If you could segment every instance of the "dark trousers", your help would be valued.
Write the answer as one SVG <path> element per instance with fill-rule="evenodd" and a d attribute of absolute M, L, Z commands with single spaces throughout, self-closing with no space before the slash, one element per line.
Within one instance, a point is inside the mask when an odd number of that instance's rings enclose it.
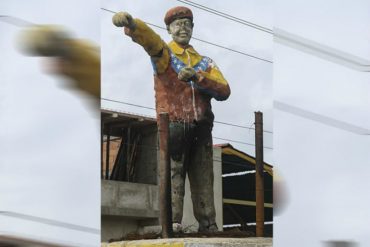
<path fill-rule="evenodd" d="M 212 126 L 208 123 L 192 123 L 170 122 L 170 133 L 169 148 L 171 160 L 171 175 L 172 197 L 172 210 L 174 223 L 181 223 L 183 215 L 183 202 L 185 191 L 185 179 L 187 173 L 189 178 L 191 191 L 191 196 L 193 204 L 194 215 L 199 223 L 199 229 L 206 229 L 211 225 L 215 225 L 215 212 L 214 201 L 213 182 L 214 178 L 213 171 L 213 163 Z"/>

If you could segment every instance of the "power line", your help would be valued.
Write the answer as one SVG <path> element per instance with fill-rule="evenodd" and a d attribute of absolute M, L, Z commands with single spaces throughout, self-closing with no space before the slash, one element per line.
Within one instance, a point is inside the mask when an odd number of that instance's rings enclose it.
<path fill-rule="evenodd" d="M 100 230 L 98 229 L 88 227 L 69 223 L 59 221 L 40 217 L 23 214 L 15 212 L 5 211 L 0 211 L 0 215 L 26 220 L 40 223 L 50 225 L 79 231 L 86 232 L 94 234 L 100 234 Z"/>
<path fill-rule="evenodd" d="M 35 24 L 20 18 L 7 15 L 0 15 L 0 20 L 9 24 L 14 25 L 20 27 L 27 27 L 35 25 Z"/>
<path fill-rule="evenodd" d="M 214 123 L 222 124 L 230 126 L 242 128 L 246 129 L 255 130 L 255 128 L 244 126 L 235 124 L 229 123 L 218 121 L 214 121 Z M 262 131 L 268 133 L 273 134 L 273 132 L 268 130 L 264 130 Z"/>
<path fill-rule="evenodd" d="M 144 147 L 142 148 L 154 149 L 158 150 L 160 149 L 156 146 L 150 145 L 133 144 L 125 143 L 120 142 L 122 143 L 119 145 L 131 146 Z M 243 142 L 235 140 L 229 139 L 218 137 L 213 136 L 214 139 L 222 140 L 231 142 L 241 144 L 252 146 L 255 146 L 255 144 Z M 267 149 L 273 150 L 273 148 L 269 147 L 263 147 Z M 109 141 L 116 141 L 117 139 L 112 140 L 112 139 Z M 105 143 L 108 140 L 104 140 Z"/>
<path fill-rule="evenodd" d="M 252 55 L 230 48 L 220 45 L 204 40 L 194 37 L 192 38 L 195 40 L 199 40 L 197 41 L 203 42 L 207 44 L 208 44 L 224 49 L 230 51 L 253 58 L 269 63 L 273 63 L 273 61 L 262 58 Z"/>
<path fill-rule="evenodd" d="M 111 10 L 101 7 L 101 9 L 106 11 L 109 12 L 116 14 L 117 12 Z"/>
<path fill-rule="evenodd" d="M 226 160 L 213 159 L 213 161 L 220 162 L 220 163 L 232 165 L 237 166 L 243 168 L 247 168 L 248 166 L 247 162 L 248 163 L 247 161 L 246 161 L 242 163 L 241 162 L 229 161 L 225 159 Z M 251 157 L 254 158 L 255 160 L 255 157 Z M 265 161 L 264 164 L 266 165 Z M 264 169 L 265 171 L 267 170 L 265 169 Z M 253 171 L 255 171 L 254 169 Z"/>
<path fill-rule="evenodd" d="M 226 160 L 212 159 L 212 161 L 216 162 L 220 162 L 222 167 L 223 164 L 227 164 L 233 166 L 237 166 L 237 167 L 246 169 L 247 168 L 250 166 L 247 161 L 243 162 L 235 162 Z M 154 163 L 144 163 L 140 162 L 141 165 L 148 166 L 152 165 Z M 111 165 L 114 165 L 115 161 L 113 162 L 109 162 L 110 167 L 111 169 Z M 251 173 L 255 173 L 255 170 L 247 170 Z M 141 147 L 139 144 L 137 147 Z M 264 170 L 266 172 L 267 172 L 265 168 Z M 118 156 L 118 151 L 117 154 Z M 235 172 L 230 172 L 233 173 Z M 124 145 L 123 143 L 122 145 Z M 155 160 L 154 162 L 156 162 Z M 241 172 L 243 172 L 242 170 Z M 229 172 L 228 174 L 230 174 Z M 105 171 L 105 168 L 104 169 Z"/>
<path fill-rule="evenodd" d="M 313 112 L 294 106 L 278 101 L 274 101 L 274 108 L 282 111 L 314 121 L 324 124 L 328 126 L 332 127 L 351 132 L 356 134 L 370 136 L 370 129 L 367 129 L 359 126 L 353 125 L 353 124 L 336 119 L 323 115 Z"/>
<path fill-rule="evenodd" d="M 267 33 L 272 34 L 273 34 L 273 30 L 262 26 L 245 20 L 228 14 L 214 9 L 208 7 L 188 0 L 177 0 L 177 1 L 194 7 L 205 11 L 219 16 L 230 20 L 244 25 L 248 26 Z"/>
<path fill-rule="evenodd" d="M 231 161 L 220 159 L 213 159 L 215 158 L 211 159 L 216 162 L 219 162 L 223 164 L 227 164 L 240 167 L 241 168 L 246 168 L 248 167 L 248 163 L 247 161 L 241 162 L 235 161 Z M 118 147 L 123 146 L 133 146 L 147 150 L 148 149 L 155 150 L 159 150 L 159 147 L 154 145 L 147 145 L 135 144 L 137 145 L 127 143 L 125 142 L 121 142 Z M 150 163 L 140 163 L 143 165 L 150 165 Z M 102 142 L 106 145 L 107 142 L 106 141 Z M 116 163 L 114 162 L 109 162 L 109 164 Z M 117 150 L 117 154 L 118 156 L 118 151 L 119 147 Z M 253 156 L 252 158 L 254 158 Z M 255 171 L 254 169 L 253 171 Z"/>
<path fill-rule="evenodd" d="M 136 147 L 145 149 L 158 150 L 159 150 L 159 147 L 158 146 L 150 145 L 134 144 L 132 144 L 120 141 L 122 142 L 118 144 L 120 145 L 118 146 L 124 145 L 122 146 L 132 147 Z M 114 141 L 117 142 L 117 139 L 114 140 L 110 139 L 110 142 Z M 103 143 L 107 143 L 107 140 L 104 140 Z"/>
<path fill-rule="evenodd" d="M 133 106 L 137 107 L 151 110 L 155 110 L 155 108 L 151 107 L 144 106 L 136 104 L 126 102 L 115 100 L 104 98 L 100 98 L 103 100 L 118 103 Z M 236 124 L 229 123 L 220 121 L 214 121 L 214 123 L 222 124 L 224 125 L 236 127 L 246 129 L 255 130 L 255 128 L 244 126 Z M 272 134 L 274 132 L 267 130 L 263 130 L 264 132 Z"/>
<path fill-rule="evenodd" d="M 345 66 L 352 69 L 363 72 L 370 72 L 370 61 L 364 59 L 345 52 L 305 38 L 281 29 L 275 28 L 274 38 L 274 42 L 275 42 L 306 53 L 312 55 L 316 56 L 322 59 Z"/>
<path fill-rule="evenodd" d="M 236 143 L 241 144 L 253 146 L 255 146 L 255 144 L 248 143 L 235 140 L 223 138 L 213 136 L 214 139 L 222 140 Z M 273 148 L 271 147 L 264 147 L 262 148 L 273 150 Z"/>
<path fill-rule="evenodd" d="M 126 102 L 115 100 L 104 98 L 100 98 L 103 100 L 112 102 L 119 103 L 123 104 L 137 107 L 151 110 L 155 110 L 155 108 L 144 106 L 136 104 L 134 104 Z"/>
<path fill-rule="evenodd" d="M 273 63 L 273 61 L 259 57 L 253 55 L 240 51 L 227 47 L 214 43 L 198 38 L 194 37 L 191 38 L 193 39 L 207 44 L 220 48 L 236 53 L 252 58 L 269 63 Z M 167 29 L 158 25 L 147 22 L 143 22 L 149 25 L 163 30 L 167 30 Z M 103 10 L 112 13 L 117 13 L 117 12 L 104 8 L 100 8 Z"/>
<path fill-rule="evenodd" d="M 119 145 L 132 146 L 140 147 L 144 148 L 156 150 L 158 150 L 160 149 L 156 146 L 150 145 L 132 144 L 126 143 L 122 143 Z M 252 146 L 255 146 L 255 144 L 243 142 L 235 140 L 222 138 L 213 136 L 214 139 L 222 140 L 231 142 L 241 144 Z M 273 148 L 269 147 L 263 147 L 267 149 L 273 150 Z M 106 142 L 106 140 L 103 141 Z M 111 139 L 110 141 L 112 141 Z"/>

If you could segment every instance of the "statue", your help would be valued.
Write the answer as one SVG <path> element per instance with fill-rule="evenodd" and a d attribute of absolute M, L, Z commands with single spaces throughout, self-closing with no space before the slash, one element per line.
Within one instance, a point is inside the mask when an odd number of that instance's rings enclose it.
<path fill-rule="evenodd" d="M 169 9 L 164 19 L 168 32 L 174 40 L 167 44 L 155 32 L 139 19 L 135 19 L 129 14 L 125 12 L 116 13 L 113 17 L 113 22 L 116 27 L 124 27 L 125 34 L 131 37 L 133 41 L 142 46 L 150 57 L 154 71 L 154 83 L 157 115 L 162 112 L 168 112 L 170 121 L 169 126 L 170 132 L 169 149 L 171 161 L 171 173 L 173 226 L 174 230 L 180 230 L 183 213 L 183 200 L 185 192 L 185 178 L 187 173 L 189 177 L 195 219 L 199 222 L 199 232 L 214 232 L 218 230 L 215 220 L 215 214 L 213 184 L 213 159 L 212 130 L 214 118 L 211 108 L 211 99 L 214 98 L 219 101 L 226 100 L 230 94 L 230 89 L 228 84 L 221 72 L 213 60 L 205 56 L 200 55 L 189 43 L 191 38 L 194 25 L 192 11 L 188 8 L 180 6 Z"/>

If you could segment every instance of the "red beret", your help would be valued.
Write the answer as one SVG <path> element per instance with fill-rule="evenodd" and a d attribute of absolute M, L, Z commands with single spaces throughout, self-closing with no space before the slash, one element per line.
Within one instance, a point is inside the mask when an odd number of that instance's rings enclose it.
<path fill-rule="evenodd" d="M 193 16 L 192 12 L 189 8 L 181 6 L 177 6 L 179 7 L 175 7 L 168 10 L 165 16 L 164 21 L 166 25 L 168 25 L 173 21 L 176 19 L 181 18 L 187 18 L 191 19 L 192 22 L 193 20 Z"/>

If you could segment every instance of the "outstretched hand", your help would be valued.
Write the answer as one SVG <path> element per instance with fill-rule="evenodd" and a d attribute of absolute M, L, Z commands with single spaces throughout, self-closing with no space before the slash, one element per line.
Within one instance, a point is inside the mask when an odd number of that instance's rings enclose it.
<path fill-rule="evenodd" d="M 178 79 L 184 81 L 189 81 L 196 75 L 196 71 L 191 67 L 185 67 L 181 69 L 178 74 Z"/>
<path fill-rule="evenodd" d="M 118 27 L 126 27 L 133 30 L 135 29 L 136 25 L 134 20 L 130 14 L 126 12 L 119 12 L 115 14 L 112 19 L 113 24 Z"/>

